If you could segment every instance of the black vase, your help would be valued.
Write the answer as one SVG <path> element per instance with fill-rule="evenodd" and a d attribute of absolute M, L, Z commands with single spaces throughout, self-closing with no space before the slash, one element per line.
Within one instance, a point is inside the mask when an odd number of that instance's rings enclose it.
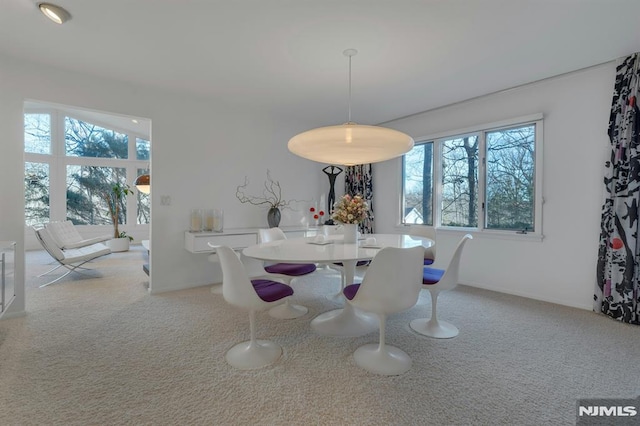
<path fill-rule="evenodd" d="M 281 214 L 280 210 L 276 207 L 271 207 L 268 212 L 267 217 L 268 224 L 270 228 L 278 227 L 281 219 Z"/>

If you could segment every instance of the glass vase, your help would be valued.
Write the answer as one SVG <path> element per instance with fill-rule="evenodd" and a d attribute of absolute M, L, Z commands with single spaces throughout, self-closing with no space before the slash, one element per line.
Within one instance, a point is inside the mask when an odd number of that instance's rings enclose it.
<path fill-rule="evenodd" d="M 213 224 L 213 231 L 218 232 L 223 232 L 224 213 L 223 209 L 214 209 L 213 212 L 214 221 Z"/>
<path fill-rule="evenodd" d="M 214 229 L 214 221 L 215 223 L 214 213 L 213 209 L 208 209 L 204 211 L 204 231 L 213 231 Z"/>
<path fill-rule="evenodd" d="M 203 210 L 199 209 L 192 209 L 190 215 L 190 231 L 193 232 L 201 232 L 203 229 Z"/>

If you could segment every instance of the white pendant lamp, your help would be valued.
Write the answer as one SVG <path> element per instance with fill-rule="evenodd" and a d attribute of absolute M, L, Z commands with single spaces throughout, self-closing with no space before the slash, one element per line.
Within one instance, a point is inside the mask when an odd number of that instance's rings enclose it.
<path fill-rule="evenodd" d="M 391 129 L 377 126 L 361 125 L 351 122 L 351 58 L 357 54 L 357 49 L 347 49 L 342 53 L 349 58 L 349 99 L 348 122 L 344 124 L 313 129 L 299 134 L 290 139 L 288 143 L 288 149 L 293 153 L 299 156 L 310 160 L 328 164 L 337 164 L 347 166 L 379 162 L 400 156 L 411 150 L 414 144 L 413 139 L 407 134 Z"/>

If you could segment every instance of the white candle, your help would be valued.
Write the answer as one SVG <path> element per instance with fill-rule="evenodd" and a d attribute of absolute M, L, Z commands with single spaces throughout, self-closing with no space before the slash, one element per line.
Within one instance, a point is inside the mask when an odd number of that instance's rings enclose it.
<path fill-rule="evenodd" d="M 202 229 L 202 215 L 200 211 L 198 210 L 193 210 L 191 216 L 191 231 L 201 231 Z"/>

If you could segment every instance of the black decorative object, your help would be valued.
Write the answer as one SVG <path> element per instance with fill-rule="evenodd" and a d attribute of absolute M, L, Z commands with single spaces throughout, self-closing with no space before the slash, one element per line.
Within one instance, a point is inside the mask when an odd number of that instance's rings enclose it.
<path fill-rule="evenodd" d="M 335 185 L 336 177 L 344 170 L 340 167 L 331 165 L 332 166 L 326 166 L 323 170 L 323 172 L 328 175 L 330 186 L 327 202 L 327 212 L 330 217 L 334 209 L 335 199 Z"/>
<path fill-rule="evenodd" d="M 281 214 L 280 210 L 276 207 L 273 207 L 268 210 L 267 218 L 268 224 L 270 228 L 278 227 L 281 219 Z"/>

